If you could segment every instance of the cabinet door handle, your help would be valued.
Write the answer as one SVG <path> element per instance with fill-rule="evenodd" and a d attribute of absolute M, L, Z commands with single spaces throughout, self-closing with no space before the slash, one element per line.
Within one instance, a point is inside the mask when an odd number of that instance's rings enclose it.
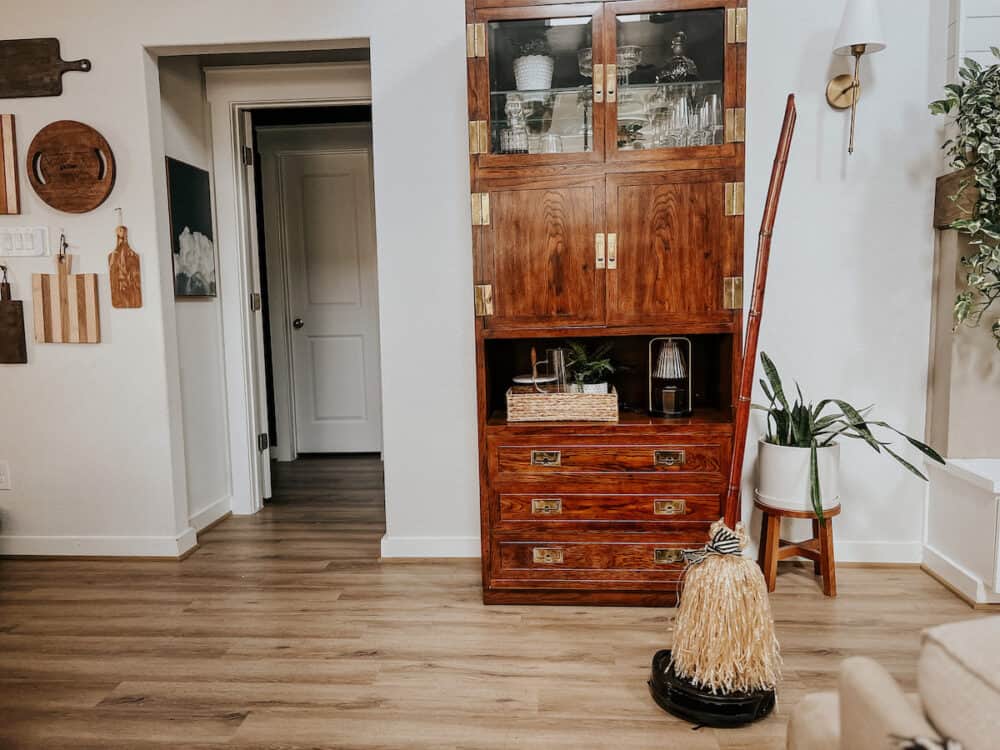
<path fill-rule="evenodd" d="M 556 515 L 562 513 L 562 502 L 561 498 L 533 498 L 531 502 L 531 510 L 533 515 Z"/>
<path fill-rule="evenodd" d="M 531 450 L 531 465 L 536 466 L 546 466 L 548 467 L 561 465 L 561 451 Z"/>
<path fill-rule="evenodd" d="M 664 549 L 654 549 L 654 563 L 658 565 L 664 565 L 679 564 L 685 562 L 685 550 L 677 548 L 668 548 Z"/>
<path fill-rule="evenodd" d="M 606 67 L 607 72 L 606 81 L 606 98 L 609 103 L 614 103 L 616 99 L 617 73 L 617 64 L 608 64 Z"/>
<path fill-rule="evenodd" d="M 593 100 L 596 103 L 602 103 L 604 100 L 604 64 L 592 64 Z"/>
<path fill-rule="evenodd" d="M 607 269 L 612 270 L 617 268 L 617 259 L 618 239 L 616 233 L 609 233 L 607 236 Z"/>
<path fill-rule="evenodd" d="M 655 450 L 653 457 L 654 466 L 661 467 L 683 466 L 686 462 L 686 455 L 684 450 Z"/>
<path fill-rule="evenodd" d="M 562 549 L 556 548 L 533 548 L 532 555 L 533 562 L 536 564 L 545 564 L 549 565 L 556 564 L 562 564 L 564 561 L 564 553 Z"/>
<path fill-rule="evenodd" d="M 682 499 L 654 499 L 653 504 L 653 511 L 655 515 L 665 515 L 669 516 L 678 515 L 682 515 L 686 513 L 686 500 Z"/>
<path fill-rule="evenodd" d="M 606 265 L 605 244 L 605 235 L 602 233 L 596 233 L 595 238 L 595 250 L 596 258 L 595 262 L 597 270 L 605 269 Z"/>

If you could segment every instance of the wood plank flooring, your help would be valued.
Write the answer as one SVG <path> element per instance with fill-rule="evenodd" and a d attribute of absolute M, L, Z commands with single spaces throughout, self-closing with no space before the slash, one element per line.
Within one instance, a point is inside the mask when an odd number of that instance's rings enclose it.
<path fill-rule="evenodd" d="M 185 561 L 0 560 L 0 749 L 73 748 L 120 750 L 245 748 L 283 750 L 330 748 L 524 749 L 597 748 L 783 749 L 786 717 L 805 692 L 834 688 L 839 660 L 854 653 L 875 657 L 912 690 L 921 628 L 978 615 L 919 569 L 839 569 L 840 598 L 825 599 L 809 568 L 783 568 L 773 600 L 786 664 L 777 715 L 748 729 L 723 731 L 693 729 L 659 711 L 644 685 L 653 652 L 669 644 L 670 609 L 482 606 L 478 561 L 379 563 L 379 543 L 384 526 L 381 465 L 372 457 L 303 459 L 276 467 L 276 499 L 256 516 L 230 518 L 200 537 L 201 547 Z"/>

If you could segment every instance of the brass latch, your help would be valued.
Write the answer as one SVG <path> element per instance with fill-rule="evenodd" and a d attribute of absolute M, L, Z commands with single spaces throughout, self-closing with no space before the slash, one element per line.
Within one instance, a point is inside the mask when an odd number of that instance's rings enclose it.
<path fill-rule="evenodd" d="M 727 277 L 723 279 L 723 309 L 736 310 L 743 308 L 743 277 Z"/>
<path fill-rule="evenodd" d="M 604 100 L 604 64 L 597 63 L 592 65 L 593 99 L 594 103 L 602 103 Z"/>
<path fill-rule="evenodd" d="M 605 235 L 602 233 L 596 233 L 595 238 L 595 266 L 597 270 L 606 269 L 605 240 Z"/>
<path fill-rule="evenodd" d="M 471 193 L 472 226 L 486 226 L 490 224 L 490 204 L 489 193 Z"/>
<path fill-rule="evenodd" d="M 725 188 L 725 216 L 740 216 L 744 215 L 745 201 L 745 183 L 726 183 Z"/>
<path fill-rule="evenodd" d="M 492 285 L 476 285 L 474 288 L 474 296 L 475 316 L 479 317 L 486 316 L 492 316 L 494 313 Z"/>
<path fill-rule="evenodd" d="M 483 120 L 477 121 L 469 121 L 469 153 L 473 155 L 477 154 L 488 153 L 489 146 L 488 127 L 487 122 Z"/>
<path fill-rule="evenodd" d="M 745 142 L 746 114 L 745 108 L 735 108 L 725 110 L 725 123 L 724 134 L 726 143 Z"/>
<path fill-rule="evenodd" d="M 726 25 L 727 43 L 732 44 L 743 44 L 747 42 L 748 17 L 748 12 L 747 8 L 731 8 L 726 10 Z"/>
<path fill-rule="evenodd" d="M 686 513 L 686 501 L 682 499 L 658 499 L 653 501 L 653 511 L 655 515 L 682 515 Z"/>
<path fill-rule="evenodd" d="M 537 450 L 531 450 L 531 465 L 536 466 L 550 467 L 555 466 L 561 466 L 561 451 Z"/>
<path fill-rule="evenodd" d="M 562 510 L 562 502 L 561 498 L 533 498 L 531 504 L 532 514 L 539 515 L 550 515 L 561 514 Z"/>
<path fill-rule="evenodd" d="M 679 564 L 685 561 L 684 551 L 681 549 L 672 548 L 668 549 L 654 549 L 654 562 L 659 565 L 674 564 Z"/>
<path fill-rule="evenodd" d="M 485 57 L 486 53 L 486 34 L 485 23 L 466 24 L 467 58 L 474 58 Z"/>
<path fill-rule="evenodd" d="M 533 562 L 536 564 L 562 564 L 564 561 L 564 554 L 562 549 L 554 548 L 533 548 Z"/>
<path fill-rule="evenodd" d="M 613 104 L 616 100 L 617 74 L 617 64 L 606 64 L 606 82 L 605 86 L 606 94 L 606 101 Z"/>
<path fill-rule="evenodd" d="M 669 449 L 671 450 L 655 450 L 653 456 L 653 462 L 656 467 L 664 467 L 683 466 L 686 462 L 686 454 L 684 450 Z"/>
<path fill-rule="evenodd" d="M 609 233 L 607 236 L 607 267 L 609 270 L 613 270 L 617 269 L 617 262 L 618 240 L 616 233 Z"/>

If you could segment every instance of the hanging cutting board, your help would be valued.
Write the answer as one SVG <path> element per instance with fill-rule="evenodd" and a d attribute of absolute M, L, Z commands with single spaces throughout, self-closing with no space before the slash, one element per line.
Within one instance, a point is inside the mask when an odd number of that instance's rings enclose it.
<path fill-rule="evenodd" d="M 0 98 L 18 98 L 25 97 L 58 96 L 62 94 L 62 75 L 68 71 L 90 72 L 92 63 L 88 60 L 65 61 L 61 59 L 59 39 L 53 38 L 28 39 L 0 40 Z"/>
<path fill-rule="evenodd" d="M 29 145 L 26 165 L 30 184 L 44 202 L 55 209 L 71 213 L 83 213 L 93 210 L 103 203 L 111 192 L 115 181 L 115 159 L 109 144 L 99 132 L 84 123 L 68 120 L 52 122 L 40 130 Z"/>
<path fill-rule="evenodd" d="M 4 269 L 0 282 L 0 364 L 22 364 L 27 363 L 27 355 L 24 320 L 23 305 L 21 300 L 11 300 L 11 289 L 6 276 L 6 268 L 0 267 Z"/>
<path fill-rule="evenodd" d="M 32 274 L 35 340 L 40 343 L 101 343 L 97 281 L 97 274 L 70 274 L 72 255 L 60 255 L 56 257 L 57 274 Z"/>
<path fill-rule="evenodd" d="M 108 256 L 112 306 L 116 308 L 142 308 L 140 261 L 139 256 L 128 244 L 126 227 L 119 225 L 116 231 L 118 240 L 116 248 Z"/>

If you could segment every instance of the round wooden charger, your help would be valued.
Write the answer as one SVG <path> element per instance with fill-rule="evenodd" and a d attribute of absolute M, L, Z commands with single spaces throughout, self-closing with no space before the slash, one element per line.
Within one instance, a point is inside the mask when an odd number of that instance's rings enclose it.
<path fill-rule="evenodd" d="M 70 213 L 84 213 L 95 209 L 105 201 L 112 191 L 115 180 L 115 162 L 113 153 L 106 139 L 92 127 L 76 121 L 64 120 L 51 123 L 38 132 L 28 148 L 27 172 L 32 187 L 43 201 L 53 208 Z"/>

